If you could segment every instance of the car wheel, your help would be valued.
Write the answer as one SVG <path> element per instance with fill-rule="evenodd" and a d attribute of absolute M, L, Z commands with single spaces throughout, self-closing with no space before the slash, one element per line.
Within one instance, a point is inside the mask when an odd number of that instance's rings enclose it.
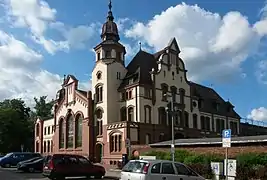
<path fill-rule="evenodd" d="M 101 175 L 95 175 L 94 178 L 97 179 L 102 179 L 104 177 Z"/>
<path fill-rule="evenodd" d="M 36 170 L 34 168 L 30 168 L 27 170 L 31 173 L 32 173 Z"/>

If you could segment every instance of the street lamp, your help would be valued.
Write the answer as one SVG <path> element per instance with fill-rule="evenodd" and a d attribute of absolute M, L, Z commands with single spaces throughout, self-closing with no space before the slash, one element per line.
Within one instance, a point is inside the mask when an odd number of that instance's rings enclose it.
<path fill-rule="evenodd" d="M 171 129 L 172 137 L 171 150 L 172 160 L 174 163 L 175 159 L 175 146 L 174 131 L 174 114 L 175 112 L 174 107 L 173 96 L 166 94 L 163 95 L 166 97 L 171 97 L 171 101 L 170 102 L 171 106 L 170 109 L 171 107 L 170 112 L 168 107 L 165 108 L 165 109 L 167 113 L 167 117 L 169 118 L 169 112 L 171 116 Z"/>

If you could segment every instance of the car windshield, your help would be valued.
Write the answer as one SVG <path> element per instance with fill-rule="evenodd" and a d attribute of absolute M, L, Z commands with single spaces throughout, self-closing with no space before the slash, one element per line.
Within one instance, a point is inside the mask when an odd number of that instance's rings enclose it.
<path fill-rule="evenodd" d="M 128 162 L 123 168 L 122 171 L 127 172 L 129 172 L 142 173 L 144 168 L 148 163 L 147 162 L 139 161 L 132 161 Z"/>
<path fill-rule="evenodd" d="M 11 157 L 9 156 L 13 155 L 13 153 L 9 153 L 4 156 L 5 157 Z"/>

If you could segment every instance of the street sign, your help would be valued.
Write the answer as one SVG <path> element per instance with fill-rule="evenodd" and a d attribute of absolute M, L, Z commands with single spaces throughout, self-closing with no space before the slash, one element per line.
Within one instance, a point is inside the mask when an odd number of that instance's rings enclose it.
<path fill-rule="evenodd" d="M 222 136 L 222 146 L 224 147 L 228 147 L 226 148 L 231 147 L 231 129 L 225 129 L 224 131 L 223 129 Z"/>
<path fill-rule="evenodd" d="M 236 160 L 232 159 L 228 159 L 228 161 L 226 164 L 226 158 L 224 161 L 224 172 L 227 172 L 227 175 L 232 177 L 236 177 L 236 170 L 237 166 L 236 164 Z M 226 165 L 227 163 L 227 166 Z M 227 171 L 226 169 L 227 168 Z M 225 174 L 226 176 L 226 173 Z"/>
<path fill-rule="evenodd" d="M 128 137 L 125 141 L 125 144 L 127 148 L 130 148 L 131 147 L 131 143 L 129 138 Z"/>

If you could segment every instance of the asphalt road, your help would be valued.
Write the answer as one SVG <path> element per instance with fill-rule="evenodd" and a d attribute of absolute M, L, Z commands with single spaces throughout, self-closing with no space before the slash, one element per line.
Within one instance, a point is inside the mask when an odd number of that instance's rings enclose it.
<path fill-rule="evenodd" d="M 47 178 L 43 177 L 41 173 L 25 173 L 16 171 L 16 169 L 14 168 L 4 168 L 6 169 L 0 168 L 0 179 L 3 180 L 50 180 Z M 112 178 L 105 178 L 101 180 L 115 180 Z M 82 179 L 80 178 L 65 178 L 68 179 Z"/>

